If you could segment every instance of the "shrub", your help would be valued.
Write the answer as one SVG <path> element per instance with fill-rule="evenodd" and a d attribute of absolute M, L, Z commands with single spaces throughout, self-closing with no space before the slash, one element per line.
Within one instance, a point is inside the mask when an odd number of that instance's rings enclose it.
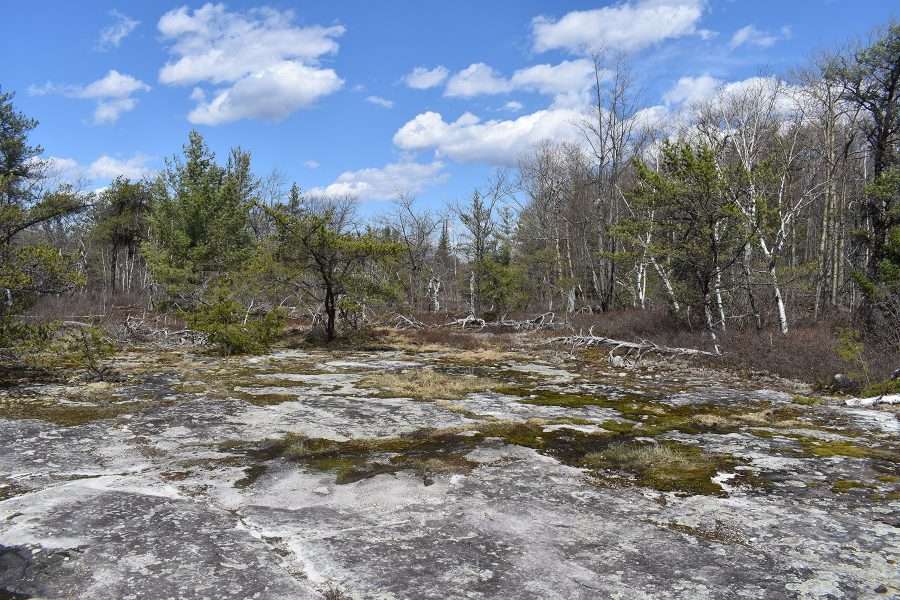
<path fill-rule="evenodd" d="M 262 353 L 267 351 L 283 330 L 286 320 L 286 314 L 280 309 L 271 310 L 260 316 L 251 315 L 242 305 L 226 296 L 223 292 L 218 292 L 212 302 L 187 315 L 187 321 L 190 327 L 207 334 L 210 341 L 218 351 L 225 355 Z"/>
<path fill-rule="evenodd" d="M 49 353 L 34 354 L 29 362 L 36 365 L 50 368 L 59 367 L 66 367 L 86 370 L 90 376 L 99 379 L 107 378 L 113 372 L 110 368 L 102 364 L 103 360 L 113 355 L 118 348 L 99 327 L 89 326 L 78 326 L 73 329 L 63 330 L 61 335 L 46 347 Z"/>

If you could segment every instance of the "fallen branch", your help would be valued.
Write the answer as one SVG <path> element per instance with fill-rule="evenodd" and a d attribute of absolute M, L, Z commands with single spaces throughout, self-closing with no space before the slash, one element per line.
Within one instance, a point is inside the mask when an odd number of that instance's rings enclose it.
<path fill-rule="evenodd" d="M 484 329 L 487 324 L 484 319 L 478 318 L 472 314 L 466 315 L 466 317 L 449 322 L 443 325 L 442 327 L 451 327 L 458 326 L 462 329 L 464 329 L 470 325 L 479 327 L 477 329 Z"/>
<path fill-rule="evenodd" d="M 869 407 L 881 404 L 891 405 L 900 404 L 900 394 L 885 394 L 885 395 L 863 398 L 853 398 L 845 401 L 845 405 L 852 407 Z"/>
<path fill-rule="evenodd" d="M 122 336 L 127 340 L 149 341 L 166 345 L 204 345 L 208 343 L 208 334 L 185 328 L 171 331 L 164 327 L 160 328 L 149 325 L 143 318 L 139 319 L 129 315 L 123 324 Z"/>
<path fill-rule="evenodd" d="M 571 345 L 573 349 L 601 346 L 610 347 L 610 362 L 616 351 L 626 349 L 625 359 L 629 358 L 631 354 L 636 354 L 633 360 L 639 360 L 644 353 L 652 353 L 666 355 L 693 356 L 706 356 L 717 357 L 716 353 L 697 349 L 672 347 L 662 345 L 646 340 L 634 342 L 620 340 L 594 335 L 591 328 L 587 335 L 582 334 L 552 338 L 545 343 L 550 344 L 562 344 Z"/>
<path fill-rule="evenodd" d="M 551 312 L 547 312 L 531 319 L 521 320 L 515 320 L 507 319 L 505 315 L 495 323 L 488 323 L 488 326 L 506 327 L 514 329 L 517 331 L 530 331 L 543 329 L 564 328 L 569 326 L 565 323 L 555 322 L 555 313 Z"/>
<path fill-rule="evenodd" d="M 414 318 L 407 317 L 398 313 L 393 320 L 393 327 L 400 330 L 409 329 L 422 329 L 426 327 L 424 323 Z"/>

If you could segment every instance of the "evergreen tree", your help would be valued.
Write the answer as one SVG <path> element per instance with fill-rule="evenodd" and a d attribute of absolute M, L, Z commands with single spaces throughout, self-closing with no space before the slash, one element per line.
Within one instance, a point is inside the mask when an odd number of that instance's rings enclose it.
<path fill-rule="evenodd" d="M 16 320 L 15 316 L 30 305 L 41 295 L 59 293 L 70 289 L 80 281 L 70 256 L 46 243 L 23 241 L 24 234 L 46 223 L 80 210 L 85 206 L 87 198 L 74 192 L 69 186 L 50 191 L 44 188 L 47 163 L 39 159 L 42 147 L 29 145 L 28 136 L 37 125 L 36 121 L 17 111 L 13 105 L 13 94 L 0 91 L 0 347 L 6 348 L 30 336 L 31 328 Z"/>
<path fill-rule="evenodd" d="M 174 159 L 168 162 L 166 172 L 160 176 L 152 187 L 151 238 L 144 246 L 144 254 L 156 282 L 162 285 L 170 299 L 183 308 L 194 306 L 199 299 L 198 294 L 213 280 L 238 267 L 251 256 L 253 249 L 253 236 L 249 226 L 249 211 L 254 202 L 258 183 L 250 171 L 250 154 L 237 149 L 232 150 L 225 168 L 216 165 L 214 154 L 209 150 L 200 134 L 193 130 L 184 149 L 184 160 Z"/>

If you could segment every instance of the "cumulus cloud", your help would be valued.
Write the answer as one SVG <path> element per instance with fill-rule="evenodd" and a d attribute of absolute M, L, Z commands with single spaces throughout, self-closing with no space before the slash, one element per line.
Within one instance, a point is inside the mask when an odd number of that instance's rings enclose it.
<path fill-rule="evenodd" d="M 110 70 L 106 76 L 87 85 L 80 89 L 78 96 L 84 98 L 97 98 L 101 99 L 110 98 L 123 98 L 128 97 L 139 91 L 147 91 L 151 88 L 141 81 L 127 74 L 122 74 L 115 70 Z"/>
<path fill-rule="evenodd" d="M 443 172 L 444 165 L 440 160 L 426 164 L 410 161 L 387 164 L 382 168 L 368 168 L 355 171 L 347 171 L 339 175 L 333 183 L 327 186 L 312 188 L 307 192 L 311 195 L 338 197 L 351 196 L 363 200 L 385 200 L 394 198 L 403 193 L 419 193 L 427 187 L 445 181 L 448 175 Z"/>
<path fill-rule="evenodd" d="M 107 27 L 101 30 L 97 44 L 98 49 L 103 51 L 118 47 L 121 42 L 141 23 L 116 10 L 111 10 L 108 14 L 114 19 L 114 23 Z"/>
<path fill-rule="evenodd" d="M 483 63 L 475 63 L 452 76 L 446 84 L 444 95 L 451 97 L 471 97 L 480 95 L 505 93 L 512 90 L 510 82 L 495 72 L 493 68 Z"/>
<path fill-rule="evenodd" d="M 366 101 L 372 104 L 385 108 L 389 109 L 394 106 L 394 102 L 385 98 L 378 96 L 371 95 L 366 98 Z"/>
<path fill-rule="evenodd" d="M 424 67 L 416 67 L 408 74 L 403 79 L 407 86 L 414 89 L 427 89 L 435 87 L 441 84 L 447 78 L 449 73 L 448 69 L 443 66 L 438 66 L 432 69 L 428 69 Z"/>
<path fill-rule="evenodd" d="M 791 31 L 789 27 L 782 27 L 780 34 L 775 34 L 757 29 L 754 25 L 750 24 L 736 31 L 733 35 L 730 41 L 730 47 L 734 49 L 744 45 L 751 45 L 764 48 L 770 47 L 780 40 L 790 37 Z"/>
<path fill-rule="evenodd" d="M 676 104 L 693 105 L 707 100 L 715 95 L 722 84 L 722 81 L 705 74 L 700 76 L 694 77 L 686 76 L 679 79 L 674 86 L 663 95 L 663 100 L 668 104 Z"/>
<path fill-rule="evenodd" d="M 421 113 L 401 127 L 394 135 L 393 141 L 399 148 L 411 151 L 433 149 L 438 156 L 447 157 L 459 162 L 474 162 L 481 161 L 499 165 L 514 165 L 523 154 L 539 143 L 547 139 L 580 143 L 583 139 L 577 125 L 583 118 L 583 112 L 570 109 L 546 109 L 510 120 L 498 120 L 482 121 L 472 113 L 465 113 L 453 122 L 446 122 L 440 113 L 432 112 Z"/>
<path fill-rule="evenodd" d="M 688 121 L 692 112 L 698 109 L 698 105 L 707 105 L 714 109 L 724 109 L 739 120 L 741 112 L 754 105 L 765 106 L 771 105 L 772 110 L 786 117 L 797 113 L 801 89 L 772 76 L 762 77 L 757 76 L 735 81 L 725 82 L 706 75 L 695 77 L 682 77 L 663 97 L 670 115 L 663 123 L 663 130 L 670 130 Z"/>
<path fill-rule="evenodd" d="M 331 69 L 320 69 L 289 61 L 285 61 L 240 79 L 233 85 L 219 92 L 209 101 L 201 100 L 188 116 L 189 121 L 196 124 L 217 125 L 247 118 L 257 118 L 275 121 L 282 120 L 301 107 L 310 105 L 318 99 L 339 89 L 343 83 Z"/>
<path fill-rule="evenodd" d="M 503 107 L 506 110 L 512 112 L 517 112 L 521 111 L 525 106 L 520 102 L 512 100 L 505 103 Z"/>
<path fill-rule="evenodd" d="M 147 156 L 139 153 L 129 158 L 121 159 L 104 154 L 86 166 L 74 159 L 65 157 L 51 156 L 39 159 L 44 165 L 44 172 L 47 177 L 66 183 L 81 184 L 90 181 L 111 181 L 117 177 L 122 176 L 132 179 L 139 179 L 150 175 L 154 172 L 147 164 L 151 159 Z"/>
<path fill-rule="evenodd" d="M 41 86 L 31 86 L 27 89 L 31 95 L 42 95 L 57 94 L 72 98 L 90 99 L 95 100 L 94 123 L 99 124 L 115 123 L 123 113 L 133 110 L 137 105 L 137 100 L 131 96 L 138 92 L 145 92 L 151 90 L 150 86 L 132 76 L 120 73 L 115 70 L 110 70 L 105 76 L 93 82 L 83 86 L 64 84 L 56 84 L 48 82 Z"/>
<path fill-rule="evenodd" d="M 93 179 L 106 180 L 110 180 L 120 176 L 126 177 L 130 179 L 139 179 L 152 173 L 152 170 L 145 165 L 149 159 L 146 155 L 138 154 L 131 158 L 122 160 L 106 155 L 101 156 L 89 165 L 86 171 L 87 176 Z"/>
<path fill-rule="evenodd" d="M 696 29 L 705 9 L 705 0 L 641 0 L 590 10 L 569 12 L 557 21 L 541 15 L 532 21 L 533 45 L 537 52 L 560 49 L 575 53 L 613 51 L 637 51 L 665 40 L 702 33 Z"/>
<path fill-rule="evenodd" d="M 537 65 L 516 71 L 510 81 L 516 89 L 531 89 L 543 94 L 555 95 L 579 91 L 591 86 L 594 73 L 594 66 L 591 61 L 584 59 L 565 61 L 556 65 L 544 64 Z"/>
<path fill-rule="evenodd" d="M 593 82 L 594 64 L 587 59 L 569 60 L 555 65 L 541 64 L 517 70 L 508 79 L 502 76 L 489 66 L 483 63 L 473 64 L 454 75 L 448 81 L 445 91 L 445 96 L 454 97 L 469 97 L 509 93 L 515 91 L 531 91 L 555 97 L 554 107 L 574 107 L 586 101 L 584 95 L 590 88 Z"/>
<path fill-rule="evenodd" d="M 342 25 L 296 27 L 293 12 L 264 8 L 252 9 L 244 13 L 227 11 L 224 5 L 208 3 L 195 10 L 183 7 L 165 13 L 158 22 L 158 28 L 174 57 L 160 69 L 159 81 L 167 85 L 195 85 L 203 83 L 219 86 L 207 101 L 205 91 L 191 93 L 197 104 L 187 117 L 192 123 L 214 125 L 246 118 L 280 120 L 341 88 L 344 82 L 333 69 L 320 67 L 319 60 L 322 56 L 336 53 L 339 47 L 336 39 L 346 31 Z"/>

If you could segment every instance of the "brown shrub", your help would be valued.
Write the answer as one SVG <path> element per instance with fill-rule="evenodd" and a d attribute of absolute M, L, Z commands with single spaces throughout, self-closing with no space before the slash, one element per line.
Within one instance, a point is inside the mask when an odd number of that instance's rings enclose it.
<path fill-rule="evenodd" d="M 758 331 L 754 328 L 739 328 L 732 326 L 727 332 L 720 332 L 720 346 L 725 356 L 714 362 L 732 368 L 750 371 L 766 371 L 782 377 L 799 380 L 825 387 L 829 385 L 834 374 L 843 373 L 859 378 L 858 366 L 847 362 L 837 354 L 840 329 L 853 326 L 843 314 L 833 314 L 826 320 L 794 323 L 788 335 L 783 336 L 775 327 Z M 592 315 L 579 315 L 571 320 L 575 329 L 586 332 L 592 325 L 594 334 L 627 341 L 646 340 L 667 346 L 711 349 L 710 339 L 703 328 L 675 318 L 665 310 L 622 310 Z M 900 356 L 895 352 L 886 351 L 884 345 L 864 340 L 863 359 L 873 380 L 884 380 L 900 364 Z"/>

